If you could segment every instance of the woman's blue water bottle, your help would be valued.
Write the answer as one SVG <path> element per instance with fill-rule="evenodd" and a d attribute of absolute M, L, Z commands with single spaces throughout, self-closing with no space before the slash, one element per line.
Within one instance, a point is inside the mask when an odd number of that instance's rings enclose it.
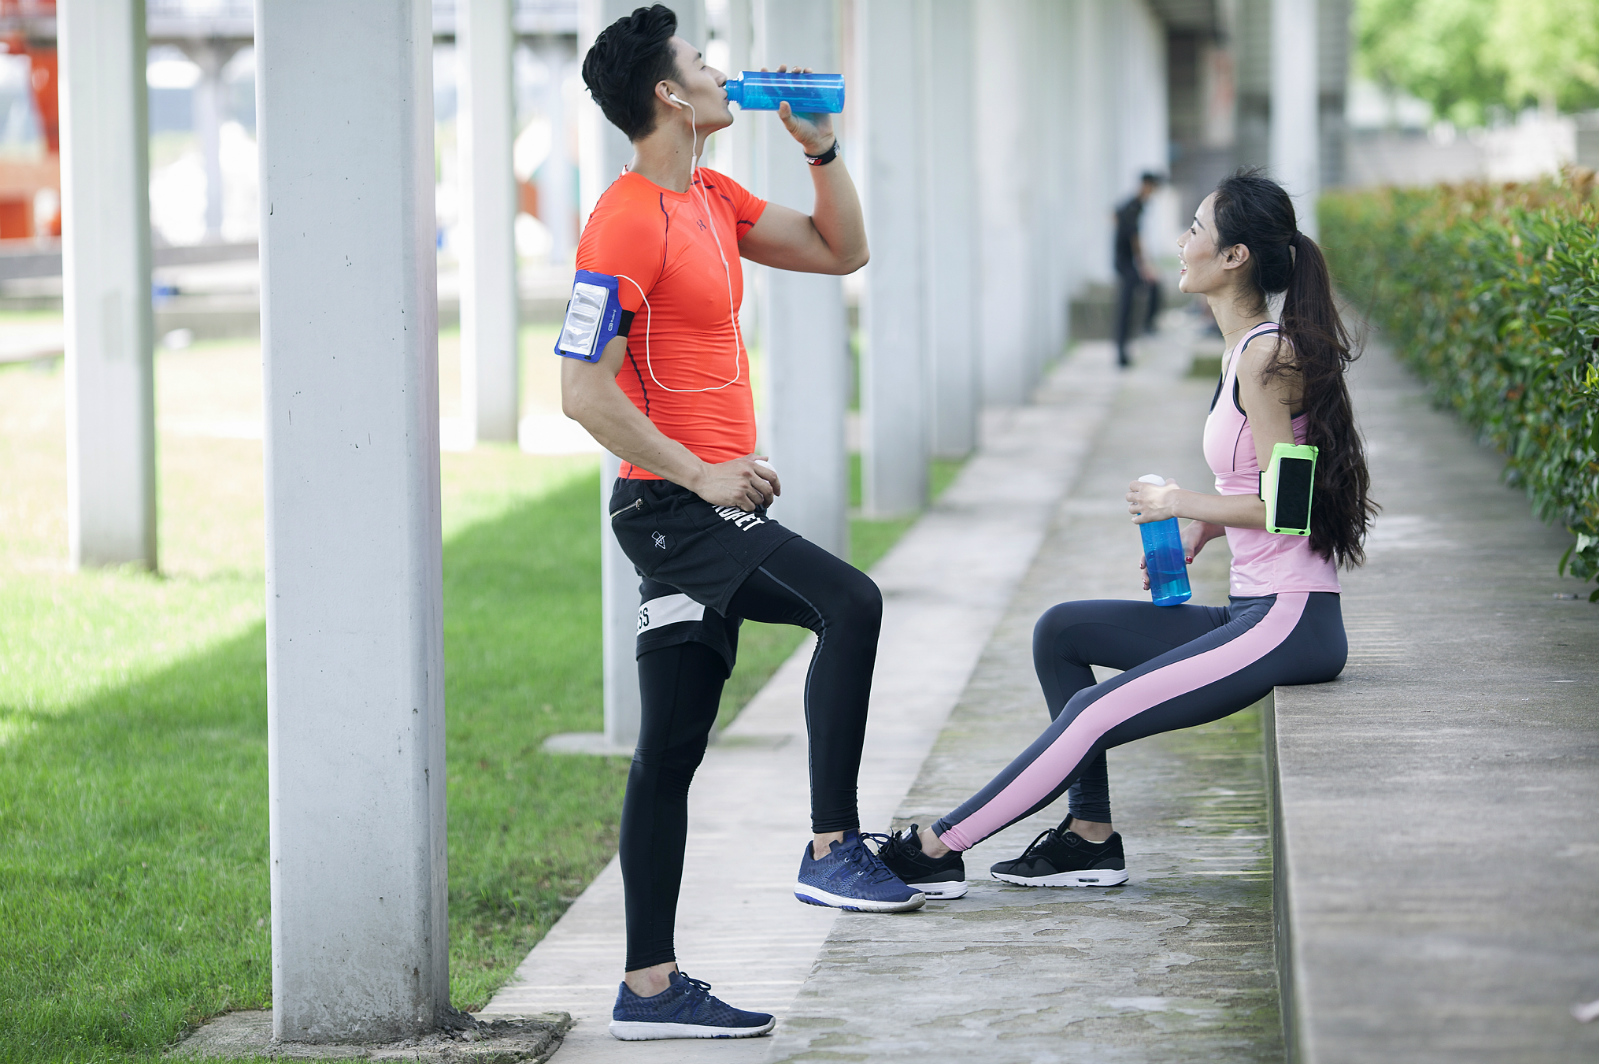
<path fill-rule="evenodd" d="M 1170 518 L 1165 520 L 1139 524 L 1153 603 L 1158 606 L 1171 606 L 1181 604 L 1191 598 L 1191 589 L 1186 570 L 1186 558 L 1177 518 Z M 1164 486 L 1165 478 L 1151 474 L 1139 478 L 1141 482 Z"/>
<path fill-rule="evenodd" d="M 787 101 L 795 114 L 841 113 L 844 105 L 845 91 L 843 75 L 787 72 L 743 71 L 739 79 L 728 80 L 724 85 L 729 101 L 737 104 L 744 110 L 777 110 L 781 102 Z"/>

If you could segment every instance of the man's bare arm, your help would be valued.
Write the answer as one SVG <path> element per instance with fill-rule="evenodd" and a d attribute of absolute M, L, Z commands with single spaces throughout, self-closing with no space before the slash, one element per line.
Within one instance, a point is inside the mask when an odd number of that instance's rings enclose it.
<path fill-rule="evenodd" d="M 780 491 L 780 483 L 776 475 L 757 466 L 752 455 L 717 464 L 706 463 L 681 444 L 667 437 L 628 399 L 615 380 L 626 357 L 627 337 L 617 336 L 607 345 L 599 361 L 591 364 L 575 359 L 562 359 L 562 405 L 564 414 L 580 423 L 603 446 L 615 456 L 688 489 L 715 506 L 736 506 L 748 512 L 769 504 Z"/>
<path fill-rule="evenodd" d="M 812 215 L 770 202 L 758 221 L 739 243 L 740 254 L 755 262 L 786 270 L 827 274 L 849 274 L 867 264 L 868 246 L 859 196 L 841 156 L 822 166 L 810 166 L 815 196 Z M 777 115 L 807 155 L 820 155 L 834 143 L 830 116 L 795 116 L 786 102 L 781 104 Z"/>

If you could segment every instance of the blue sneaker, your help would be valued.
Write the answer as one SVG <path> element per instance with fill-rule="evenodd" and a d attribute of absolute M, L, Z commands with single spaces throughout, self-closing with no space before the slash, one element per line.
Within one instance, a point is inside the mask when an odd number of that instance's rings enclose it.
<path fill-rule="evenodd" d="M 804 903 L 864 912 L 899 912 L 917 909 L 925 905 L 925 895 L 907 885 L 890 871 L 877 856 L 865 846 L 860 832 L 846 832 L 844 840 L 831 843 L 829 854 L 819 860 L 813 858 L 811 843 L 806 842 L 795 890 L 795 897 Z"/>
<path fill-rule="evenodd" d="M 737 1010 L 710 994 L 710 984 L 675 971 L 670 974 L 670 986 L 659 994 L 641 998 L 624 983 L 620 985 L 609 1028 L 614 1037 L 623 1040 L 644 1040 L 690 1038 L 741 1038 L 767 1034 L 775 1025 L 774 1015 Z"/>

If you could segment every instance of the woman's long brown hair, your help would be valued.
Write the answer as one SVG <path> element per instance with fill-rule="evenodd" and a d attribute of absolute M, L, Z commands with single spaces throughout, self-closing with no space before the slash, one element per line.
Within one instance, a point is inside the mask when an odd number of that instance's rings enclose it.
<path fill-rule="evenodd" d="M 1292 202 L 1281 186 L 1257 170 L 1245 170 L 1223 180 L 1217 189 L 1214 210 L 1219 248 L 1244 244 L 1255 267 L 1251 275 L 1263 311 L 1269 294 L 1285 293 L 1279 331 L 1286 344 L 1279 345 L 1276 356 L 1262 371 L 1262 381 L 1281 376 L 1299 377 L 1308 443 L 1318 448 L 1311 520 L 1311 548 L 1347 568 L 1364 562 L 1364 539 L 1379 508 L 1369 495 L 1370 478 L 1362 439 L 1356 426 L 1345 376 L 1346 367 L 1358 357 L 1335 303 L 1327 262 L 1314 240 L 1299 232 Z"/>

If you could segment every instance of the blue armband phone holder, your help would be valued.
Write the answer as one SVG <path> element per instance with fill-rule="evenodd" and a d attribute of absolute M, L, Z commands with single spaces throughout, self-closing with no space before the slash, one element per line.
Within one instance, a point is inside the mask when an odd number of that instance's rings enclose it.
<path fill-rule="evenodd" d="M 592 363 L 600 359 L 607 344 L 620 332 L 624 332 L 624 312 L 618 300 L 618 277 L 582 270 L 577 270 L 571 298 L 568 304 L 562 329 L 554 349 L 556 354 Z"/>

